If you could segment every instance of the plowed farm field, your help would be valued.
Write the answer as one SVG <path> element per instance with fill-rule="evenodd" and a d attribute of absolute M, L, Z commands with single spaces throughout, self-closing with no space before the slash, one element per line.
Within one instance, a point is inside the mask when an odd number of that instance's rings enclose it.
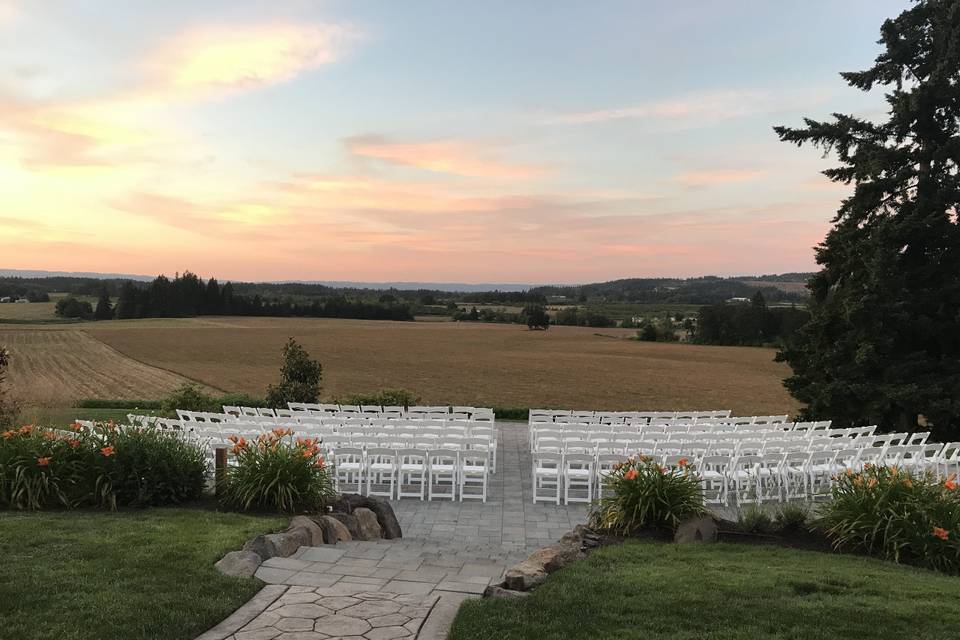
<path fill-rule="evenodd" d="M 138 362 L 119 353 L 114 349 L 81 330 L 60 330 L 0 329 L 0 344 L 12 352 L 8 378 L 11 386 L 11 395 L 29 406 L 67 406 L 82 398 L 148 399 L 160 397 L 185 381 L 182 376 Z"/>

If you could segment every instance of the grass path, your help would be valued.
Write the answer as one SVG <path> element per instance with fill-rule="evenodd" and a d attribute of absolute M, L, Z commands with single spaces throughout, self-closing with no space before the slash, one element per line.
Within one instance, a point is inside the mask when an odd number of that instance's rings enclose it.
<path fill-rule="evenodd" d="M 960 578 L 860 557 L 741 545 L 672 545 L 649 542 L 630 542 L 622 546 L 606 548 L 554 575 L 548 583 L 524 600 L 486 600 L 466 603 L 457 616 L 449 640 L 589 639 L 726 640 L 848 640 L 855 638 L 902 640 L 945 640 L 960 637 L 960 617 L 957 613 Z"/>
<path fill-rule="evenodd" d="M 258 580 L 224 577 L 212 565 L 228 550 L 239 548 L 248 537 L 284 526 L 284 519 L 224 513 L 188 508 L 166 508 L 116 513 L 88 512 L 0 513 L 0 637 L 21 640 L 140 640 L 152 639 L 190 640 L 230 614 L 262 587 Z"/>

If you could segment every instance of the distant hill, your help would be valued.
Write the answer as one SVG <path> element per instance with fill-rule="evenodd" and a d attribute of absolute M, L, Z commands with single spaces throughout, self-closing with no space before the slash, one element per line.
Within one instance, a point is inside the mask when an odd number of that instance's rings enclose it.
<path fill-rule="evenodd" d="M 453 302 L 468 302 L 488 304 L 519 304 L 563 300 L 596 303 L 645 303 L 712 304 L 739 297 L 750 297 L 759 289 L 770 302 L 803 302 L 808 294 L 805 285 L 812 273 L 790 273 L 727 277 L 708 276 L 693 278 L 631 278 L 579 285 L 543 285 L 491 283 L 473 284 L 460 283 L 318 281 L 231 282 L 234 292 L 270 300 L 299 300 L 341 298 L 360 300 L 421 302 L 426 305 Z M 5 295 L 25 295 L 60 292 L 95 296 L 104 286 L 110 295 L 116 296 L 123 281 L 132 281 L 142 287 L 155 278 L 149 276 L 125 274 L 87 273 L 0 269 L 0 291 Z"/>

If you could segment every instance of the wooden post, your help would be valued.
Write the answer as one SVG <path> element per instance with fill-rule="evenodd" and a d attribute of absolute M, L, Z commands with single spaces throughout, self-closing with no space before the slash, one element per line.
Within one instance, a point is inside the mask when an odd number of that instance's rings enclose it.
<path fill-rule="evenodd" d="M 219 447 L 215 449 L 215 489 L 216 495 L 220 495 L 222 490 L 222 486 L 225 480 L 227 463 L 227 449 L 224 447 Z"/>

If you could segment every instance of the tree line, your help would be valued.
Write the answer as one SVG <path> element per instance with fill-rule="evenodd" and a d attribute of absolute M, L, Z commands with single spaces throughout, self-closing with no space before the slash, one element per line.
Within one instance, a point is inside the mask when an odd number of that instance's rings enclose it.
<path fill-rule="evenodd" d="M 694 341 L 702 344 L 744 346 L 754 346 L 774 344 L 781 345 L 793 337 L 796 333 L 810 318 L 810 314 L 806 310 L 794 307 L 768 307 L 762 293 L 756 292 L 749 304 L 739 303 L 723 303 L 701 307 L 693 334 Z"/>
<path fill-rule="evenodd" d="M 317 317 L 409 321 L 415 319 L 408 305 L 348 299 L 338 295 L 321 300 L 272 299 L 235 293 L 232 283 L 228 282 L 221 285 L 214 277 L 205 282 L 193 273 L 187 272 L 172 279 L 162 275 L 145 285 L 128 281 L 123 282 L 119 289 L 117 303 L 113 304 L 108 290 L 104 287 L 101 291 L 96 306 L 69 296 L 57 302 L 57 314 L 63 317 L 98 320 L 158 317 L 187 317 L 209 315 L 296 317 Z"/>

